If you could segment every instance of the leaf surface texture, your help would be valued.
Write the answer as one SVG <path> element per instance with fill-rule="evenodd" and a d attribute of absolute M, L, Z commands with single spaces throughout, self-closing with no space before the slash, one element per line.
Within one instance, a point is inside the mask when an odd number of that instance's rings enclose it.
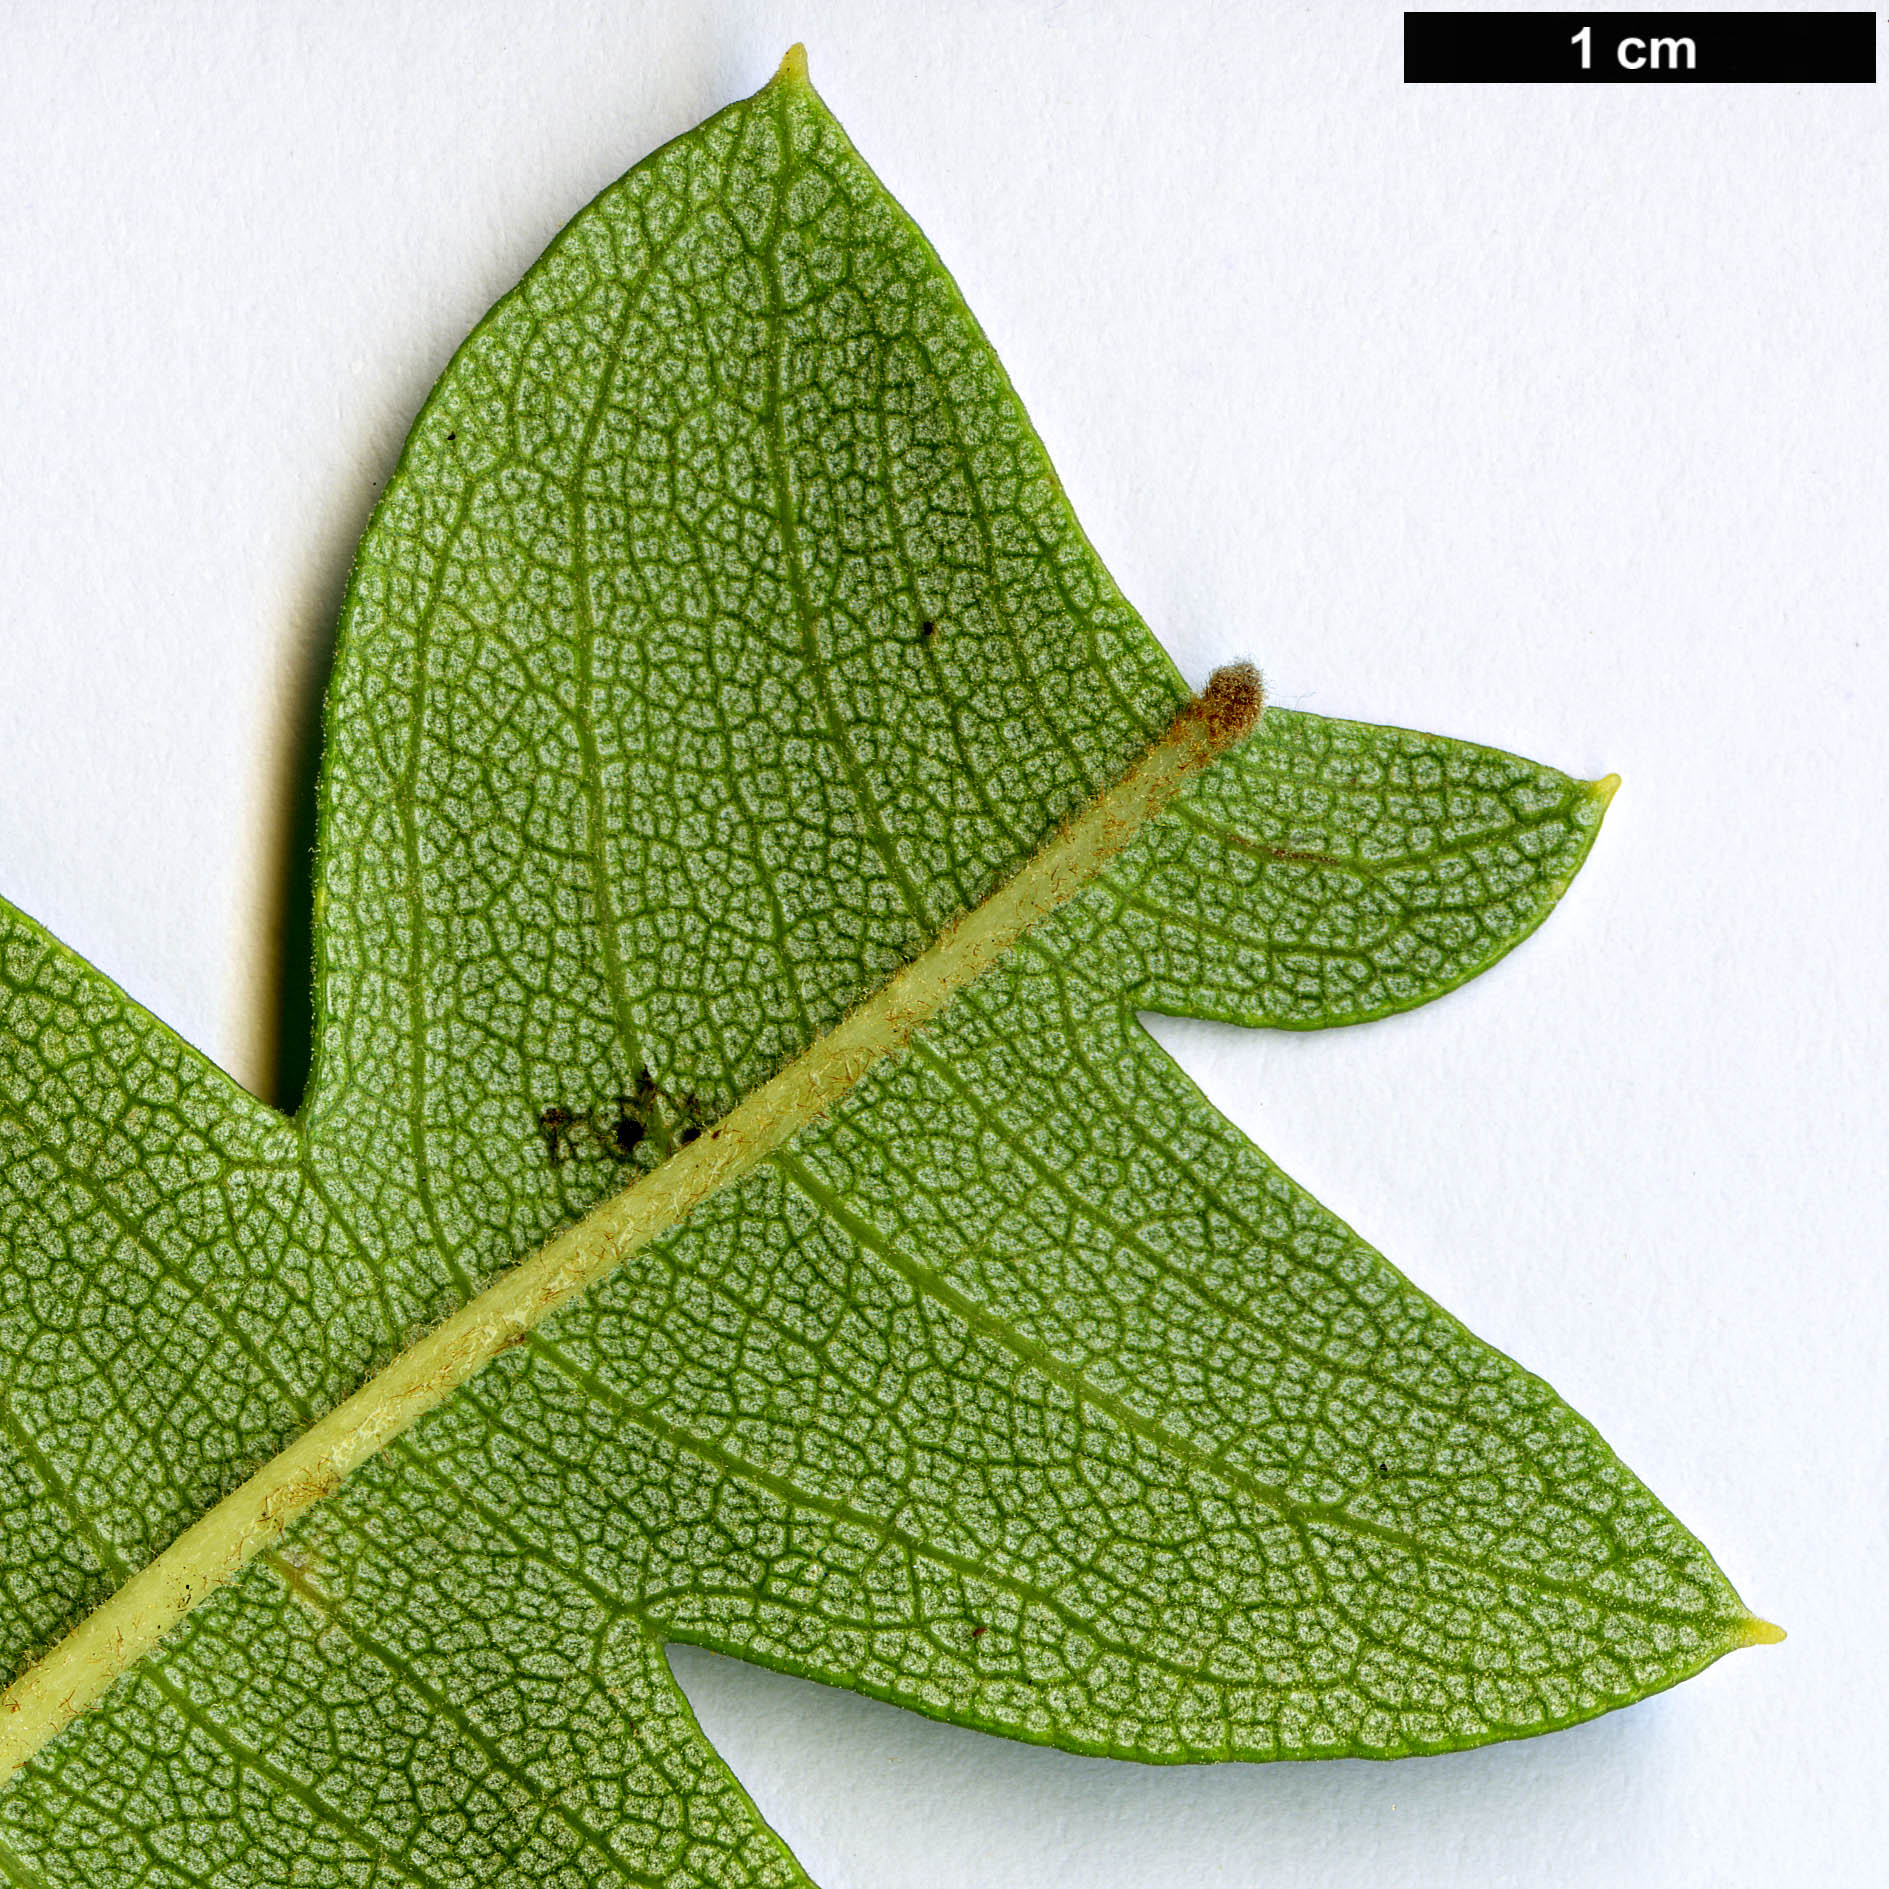
<path fill-rule="evenodd" d="M 660 1650 L 683 1639 L 1022 1738 L 1148 1760 L 1408 1754 L 1556 1728 L 1674 1683 L 1748 1638 L 1749 1616 L 1708 1555 L 1545 1384 L 1465 1331 L 1222 1121 L 1135 1021 L 1138 1009 L 1300 1029 L 1365 1020 L 1430 999 L 1483 969 L 1541 922 L 1587 853 L 1605 795 L 1514 755 L 1274 709 L 1069 900 L 826 1113 L 496 1360 L 304 1516 L 20 1772 L 0 1799 L 0 1877 L 25 1885 L 787 1883 L 805 1880 L 697 1730 Z M 616 1192 L 805 1052 L 1122 776 L 1190 695 L 1082 536 L 1015 394 L 940 263 L 793 72 L 645 161 L 583 212 L 465 345 L 428 403 L 358 555 L 330 694 L 317 903 L 317 1055 L 308 1102 L 292 1123 L 252 1100 L 21 915 L 0 908 L 0 1670 L 17 1672 L 245 1477 L 515 1259 Z"/>

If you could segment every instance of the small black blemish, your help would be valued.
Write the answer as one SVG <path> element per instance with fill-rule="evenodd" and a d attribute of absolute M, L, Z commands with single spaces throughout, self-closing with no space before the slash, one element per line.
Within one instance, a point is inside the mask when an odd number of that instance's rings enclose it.
<path fill-rule="evenodd" d="M 629 1159 L 646 1136 L 646 1126 L 636 1113 L 633 1098 L 620 1093 L 616 1098 L 617 1118 L 612 1130 L 615 1158 Z"/>
<path fill-rule="evenodd" d="M 541 1109 L 538 1119 L 539 1130 L 544 1139 L 547 1157 L 551 1165 L 556 1166 L 562 1162 L 565 1141 L 574 1119 L 569 1110 L 556 1104 Z"/>
<path fill-rule="evenodd" d="M 447 437 L 449 442 L 456 441 L 456 431 L 449 430 Z"/>
<path fill-rule="evenodd" d="M 1388 1475 L 1388 1465 L 1378 1461 L 1375 1465 L 1377 1475 L 1381 1478 Z"/>
<path fill-rule="evenodd" d="M 937 637 L 939 627 L 936 621 L 931 619 L 926 619 L 921 622 L 919 629 L 920 641 L 929 645 Z"/>
<path fill-rule="evenodd" d="M 550 1162 L 559 1166 L 567 1157 L 605 1159 L 618 1164 L 658 1165 L 678 1148 L 710 1130 L 708 1114 L 694 1094 L 673 1095 L 663 1090 L 645 1066 L 627 1090 L 595 1108 L 573 1109 L 551 1104 L 539 1112 L 538 1124 Z"/>
<path fill-rule="evenodd" d="M 694 1092 L 688 1092 L 675 1099 L 675 1105 L 682 1118 L 682 1122 L 675 1136 L 675 1145 L 679 1147 L 699 1138 L 706 1124 L 705 1111 Z"/>

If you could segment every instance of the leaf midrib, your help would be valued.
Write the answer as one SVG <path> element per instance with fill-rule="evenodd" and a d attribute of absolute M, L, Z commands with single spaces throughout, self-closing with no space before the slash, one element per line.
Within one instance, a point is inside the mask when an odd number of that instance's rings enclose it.
<path fill-rule="evenodd" d="M 1051 836 L 1005 884 L 710 1130 L 495 1281 L 272 1459 L 122 1586 L 0 1697 L 0 1784 L 311 1505 L 508 1347 L 724 1187 L 733 1184 L 838 1102 L 879 1062 L 898 1051 L 959 992 L 989 971 L 1025 932 L 1088 885 L 1192 777 L 1249 732 L 1261 709 L 1258 681 L 1251 669 L 1223 670 L 1108 791 Z"/>

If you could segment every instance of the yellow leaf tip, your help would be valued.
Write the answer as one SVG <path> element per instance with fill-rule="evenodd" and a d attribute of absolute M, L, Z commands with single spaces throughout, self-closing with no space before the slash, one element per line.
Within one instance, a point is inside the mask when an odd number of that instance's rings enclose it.
<path fill-rule="evenodd" d="M 1787 1638 L 1785 1630 L 1771 1622 L 1748 1615 L 1739 1628 L 1736 1643 L 1738 1647 L 1779 1644 Z"/>
<path fill-rule="evenodd" d="M 1610 773 L 1601 779 L 1588 783 L 1591 792 L 1599 802 L 1602 809 L 1606 809 L 1621 786 L 1621 777 L 1616 773 Z"/>
<path fill-rule="evenodd" d="M 770 82 L 770 86 L 795 85 L 806 85 L 810 83 L 807 54 L 803 43 L 796 42 L 787 50 Z"/>

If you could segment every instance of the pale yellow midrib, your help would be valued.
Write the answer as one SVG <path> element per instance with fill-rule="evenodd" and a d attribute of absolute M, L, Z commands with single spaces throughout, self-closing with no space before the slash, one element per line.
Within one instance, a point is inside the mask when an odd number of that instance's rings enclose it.
<path fill-rule="evenodd" d="M 1258 713 L 1257 679 L 1246 669 L 1222 672 L 1118 782 L 1050 838 L 1012 878 L 718 1124 L 514 1267 L 261 1468 L 95 1610 L 0 1697 L 0 1785 L 152 1648 L 191 1610 L 279 1537 L 292 1520 L 506 1348 L 819 1117 L 965 987 L 989 970 L 1022 934 L 1086 886 L 1188 779 L 1247 732 Z"/>

